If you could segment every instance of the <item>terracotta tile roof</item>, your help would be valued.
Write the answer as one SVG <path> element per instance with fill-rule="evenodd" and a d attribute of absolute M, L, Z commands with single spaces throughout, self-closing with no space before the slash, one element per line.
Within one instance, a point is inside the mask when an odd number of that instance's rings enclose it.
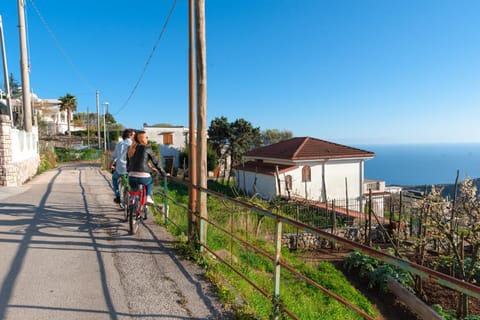
<path fill-rule="evenodd" d="M 251 172 L 255 172 L 268 175 L 276 175 L 276 166 L 278 166 L 279 173 L 282 173 L 298 168 L 298 166 L 292 165 L 285 165 L 269 163 L 265 163 L 260 161 L 249 161 L 241 165 L 236 166 L 235 169 L 240 170 Z"/>
<path fill-rule="evenodd" d="M 275 159 L 298 160 L 328 159 L 337 158 L 368 157 L 375 157 L 375 153 L 364 150 L 351 147 L 310 137 L 296 137 L 278 143 L 248 151 L 244 156 L 252 158 L 270 158 Z"/>

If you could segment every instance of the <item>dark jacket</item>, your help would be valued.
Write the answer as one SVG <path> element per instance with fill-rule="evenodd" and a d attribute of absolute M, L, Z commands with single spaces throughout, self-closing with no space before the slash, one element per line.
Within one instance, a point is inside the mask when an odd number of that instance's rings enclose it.
<path fill-rule="evenodd" d="M 146 172 L 151 173 L 152 169 L 148 166 L 149 160 L 163 176 L 166 176 L 166 173 L 159 163 L 158 159 L 155 156 L 151 148 L 141 144 L 137 144 L 135 152 L 132 158 L 127 158 L 127 168 L 128 172 L 134 171 L 139 172 Z"/>

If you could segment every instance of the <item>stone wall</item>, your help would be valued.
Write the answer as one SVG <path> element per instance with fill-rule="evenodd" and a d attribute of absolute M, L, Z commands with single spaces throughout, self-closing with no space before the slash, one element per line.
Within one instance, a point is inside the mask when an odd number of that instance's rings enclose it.
<path fill-rule="evenodd" d="M 29 133 L 12 128 L 10 119 L 8 115 L 0 115 L 0 186 L 19 186 L 33 177 L 36 173 L 39 165 L 38 142 L 38 135 L 35 128 L 34 132 Z"/>

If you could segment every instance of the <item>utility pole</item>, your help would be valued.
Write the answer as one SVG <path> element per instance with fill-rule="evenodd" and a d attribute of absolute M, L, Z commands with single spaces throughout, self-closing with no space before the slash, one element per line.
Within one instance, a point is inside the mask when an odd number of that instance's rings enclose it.
<path fill-rule="evenodd" d="M 30 132 L 32 131 L 32 111 L 30 89 L 29 70 L 29 66 L 27 52 L 26 40 L 25 19 L 25 13 L 24 9 L 25 5 L 25 1 L 21 0 L 17 0 L 18 8 L 19 30 L 20 43 L 21 61 L 22 94 L 23 98 L 24 122 L 24 127 L 25 131 Z"/>
<path fill-rule="evenodd" d="M 207 89 L 206 66 L 206 47 L 205 24 L 205 0 L 197 0 L 197 4 L 195 8 L 196 28 L 196 52 L 197 96 L 197 165 L 198 183 L 201 188 L 207 189 L 207 128 L 206 114 L 207 106 Z M 208 218 L 207 207 L 207 194 L 202 191 L 198 200 L 197 211 L 198 209 L 201 218 L 199 238 L 201 244 L 206 244 L 206 224 L 202 220 Z"/>
<path fill-rule="evenodd" d="M 14 127 L 14 122 L 12 110 L 10 89 L 8 75 L 8 66 L 7 62 L 5 44 L 4 39 L 3 24 L 1 14 L 0 16 L 0 35 L 1 39 L 2 57 L 3 65 L 4 77 L 6 100 L 11 122 L 11 126 Z"/>
<path fill-rule="evenodd" d="M 188 238 L 191 243 L 195 242 L 196 226 L 197 220 L 195 216 L 197 211 L 196 207 L 197 203 L 197 190 L 194 186 L 197 184 L 196 165 L 196 138 L 195 115 L 195 78 L 194 63 L 195 59 L 194 24 L 194 0 L 189 0 L 188 14 L 189 26 L 189 52 L 188 56 L 189 74 L 189 123 L 189 155 L 188 174 L 190 182 L 189 187 L 189 202 L 188 206 L 189 210 L 188 221 Z"/>
<path fill-rule="evenodd" d="M 96 90 L 96 103 L 97 121 L 97 128 L 98 146 L 98 150 L 101 150 L 101 144 L 100 127 L 100 123 L 99 106 L 99 92 L 100 91 Z"/>

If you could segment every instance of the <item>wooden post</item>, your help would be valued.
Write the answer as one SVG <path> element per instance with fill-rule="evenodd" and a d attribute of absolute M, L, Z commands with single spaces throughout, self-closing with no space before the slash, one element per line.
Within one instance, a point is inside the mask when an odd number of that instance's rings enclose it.
<path fill-rule="evenodd" d="M 368 219 L 368 244 L 371 248 L 372 243 L 371 230 L 372 224 L 371 226 L 372 210 L 372 192 L 370 188 L 369 190 L 369 202 Z"/>
<path fill-rule="evenodd" d="M 195 62 L 195 29 L 194 0 L 189 0 L 189 50 L 188 54 L 189 76 L 189 140 L 188 175 L 190 183 L 189 186 L 189 201 L 188 205 L 189 209 L 188 216 L 188 238 L 190 243 L 195 243 L 198 231 L 196 214 L 197 210 L 197 189 L 195 188 L 197 184 L 196 163 L 196 159 L 197 153 L 196 149 L 195 100 Z"/>
<path fill-rule="evenodd" d="M 281 183 L 279 173 L 278 165 L 275 166 L 276 172 L 276 176 L 278 188 L 278 196 L 281 196 L 282 195 L 281 188 Z"/>
<path fill-rule="evenodd" d="M 336 231 L 336 213 L 335 200 L 332 200 L 332 230 L 331 228 L 332 235 L 334 235 Z M 332 249 L 335 249 L 336 247 L 336 242 L 334 241 L 332 241 L 331 244 Z"/>
<path fill-rule="evenodd" d="M 275 246 L 274 269 L 274 287 L 273 306 L 274 310 L 273 311 L 273 319 L 277 320 L 280 316 L 280 307 L 279 303 L 280 293 L 280 274 L 281 268 L 280 264 L 281 254 L 282 232 L 282 223 L 277 217 L 276 221 L 275 236 Z"/>
<path fill-rule="evenodd" d="M 197 0 L 195 11 L 196 33 L 196 64 L 197 86 L 197 163 L 198 183 L 201 188 L 207 189 L 207 137 L 207 101 L 206 97 L 207 91 L 206 60 L 206 46 L 205 23 L 205 0 Z M 199 211 L 200 218 L 199 235 L 200 244 L 206 244 L 207 232 L 206 224 L 204 219 L 208 218 L 207 207 L 207 194 L 203 191 L 201 191 L 198 198 L 197 210 Z"/>

